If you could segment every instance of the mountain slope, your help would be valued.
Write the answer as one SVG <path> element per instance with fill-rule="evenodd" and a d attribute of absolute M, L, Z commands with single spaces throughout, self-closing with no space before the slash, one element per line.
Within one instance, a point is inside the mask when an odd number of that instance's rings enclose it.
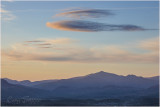
<path fill-rule="evenodd" d="M 148 79 L 159 81 L 159 76 L 155 76 L 153 77 L 149 77 Z"/>
<path fill-rule="evenodd" d="M 12 98 L 21 98 L 27 96 L 37 98 L 43 98 L 50 95 L 48 92 L 40 89 L 33 88 L 20 85 L 12 84 L 8 83 L 6 80 L 2 79 L 1 80 L 1 90 L 2 96 L 1 94 L 2 98 L 14 97 Z"/>
<path fill-rule="evenodd" d="M 46 80 L 36 81 L 32 82 L 28 80 L 19 81 L 6 78 L 1 78 L 7 81 L 8 83 L 21 85 L 28 86 L 32 86 L 41 84 L 51 82 L 58 81 L 56 80 Z"/>

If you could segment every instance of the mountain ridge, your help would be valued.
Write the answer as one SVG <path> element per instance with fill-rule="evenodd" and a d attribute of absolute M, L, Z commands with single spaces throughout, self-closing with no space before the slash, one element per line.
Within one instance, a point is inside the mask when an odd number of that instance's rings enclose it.
<path fill-rule="evenodd" d="M 81 87 L 82 85 L 82 87 L 86 86 L 84 87 L 90 86 L 101 87 L 105 85 L 114 85 L 118 86 L 120 85 L 125 86 L 146 88 L 151 86 L 152 84 L 154 85 L 158 84 L 158 81 L 157 81 L 142 77 L 138 77 L 134 75 L 130 76 L 126 76 L 118 75 L 110 73 L 108 73 L 100 71 L 100 72 L 95 73 L 84 76 L 76 77 L 67 79 L 63 79 L 52 82 L 36 85 L 35 86 L 36 88 L 40 88 L 44 89 L 44 87 L 47 89 L 52 90 L 59 86 L 64 85 L 62 86 L 66 86 L 66 85 L 70 87 Z"/>
<path fill-rule="evenodd" d="M 121 75 L 120 75 L 112 73 L 101 71 L 98 72 L 89 74 L 83 76 L 79 76 L 68 78 L 66 79 L 72 79 L 84 77 L 94 75 L 98 75 L 96 74 L 104 76 L 103 75 L 103 74 L 107 75 L 105 74 L 114 75 L 115 75 L 127 77 L 136 77 L 134 76 L 144 78 L 157 80 L 160 76 L 156 76 L 148 77 L 139 76 L 131 74 L 125 75 L 127 76 Z M 20 81 L 7 78 L 0 78 L 3 79 L 8 80 L 6 81 L 13 84 L 26 83 L 26 82 L 30 83 L 28 82 L 32 83 L 46 81 L 47 82 L 48 80 L 48 82 L 52 81 L 61 80 L 66 80 L 64 79 L 54 79 L 42 80 L 34 81 L 26 80 L 22 80 Z"/>
<path fill-rule="evenodd" d="M 44 82 L 42 80 L 40 84 L 29 85 L 23 84 L 24 85 L 16 84 L 12 84 L 3 79 L 1 79 L 2 85 L 2 93 L 3 91 L 2 97 L 11 96 L 20 97 L 28 95 L 29 96 L 43 98 L 41 97 L 52 98 L 116 98 L 128 96 L 146 96 L 144 95 L 156 96 L 158 92 L 157 90 L 159 89 L 158 85 L 159 81 L 157 80 L 153 80 L 149 78 L 140 77 L 133 75 L 121 76 L 123 75 L 118 75 L 110 73 L 102 72 L 93 73 L 85 76 L 76 77 L 67 79 L 55 80 Z M 29 81 L 22 81 L 24 82 L 31 83 L 33 83 Z M 13 93 L 18 93 L 18 95 L 17 95 Z"/>

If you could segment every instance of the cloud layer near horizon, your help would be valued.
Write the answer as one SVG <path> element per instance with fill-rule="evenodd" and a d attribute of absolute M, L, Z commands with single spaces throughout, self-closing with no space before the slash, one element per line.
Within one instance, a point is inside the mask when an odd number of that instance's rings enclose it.
<path fill-rule="evenodd" d="M 157 40 L 159 38 L 155 38 L 153 39 L 140 42 L 137 48 L 141 49 L 142 50 L 148 50 L 148 52 L 142 53 L 137 53 L 130 51 L 126 48 L 122 46 L 118 46 L 114 45 L 106 46 L 95 47 L 95 46 L 89 48 L 80 46 L 75 44 L 74 42 L 63 44 L 59 42 L 60 43 L 55 43 L 54 41 L 55 46 L 48 48 L 38 48 L 38 46 L 32 46 L 28 45 L 18 44 L 13 45 L 11 49 L 2 51 L 2 55 L 6 57 L 11 60 L 16 60 L 20 61 L 21 60 L 44 61 L 53 61 L 59 62 L 57 61 L 68 62 L 73 62 L 77 63 L 81 62 L 100 63 L 119 63 L 123 62 L 126 63 L 130 62 L 143 63 L 158 63 L 158 59 L 159 51 L 157 47 L 156 49 L 154 48 L 159 46 Z M 148 47 L 148 43 L 154 43 L 155 41 L 155 45 L 152 47 Z"/>
<path fill-rule="evenodd" d="M 134 25 L 119 25 L 107 24 L 95 22 L 89 21 L 60 21 L 58 22 L 51 22 L 53 23 L 48 22 L 47 21 L 46 26 L 52 28 L 61 30 L 72 31 L 88 32 L 92 32 L 107 31 L 141 31 L 145 30 L 144 28 Z"/>

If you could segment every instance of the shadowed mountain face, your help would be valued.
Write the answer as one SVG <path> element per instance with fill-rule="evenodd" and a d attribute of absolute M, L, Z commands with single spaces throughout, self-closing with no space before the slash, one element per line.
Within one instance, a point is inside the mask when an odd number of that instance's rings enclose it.
<path fill-rule="evenodd" d="M 152 78 L 148 78 L 138 77 L 134 75 L 123 76 L 105 72 L 101 71 L 93 74 L 85 75 L 87 76 L 76 77 L 68 79 L 54 80 L 49 80 L 34 82 L 26 81 L 28 80 L 22 81 L 18 81 L 7 79 L 2 79 L 2 98 L 5 98 L 9 96 L 17 97 L 30 96 L 36 98 L 76 98 L 80 99 L 93 98 L 125 98 L 126 96 L 130 97 L 147 96 L 158 97 L 159 94 L 158 89 L 159 89 L 158 85 L 159 81 L 156 79 Z"/>

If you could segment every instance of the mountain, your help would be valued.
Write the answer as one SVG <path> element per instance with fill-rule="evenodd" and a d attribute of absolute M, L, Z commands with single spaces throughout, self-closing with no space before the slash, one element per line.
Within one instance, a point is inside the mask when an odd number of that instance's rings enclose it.
<path fill-rule="evenodd" d="M 1 93 L 2 99 L 5 98 L 11 97 L 16 98 L 20 98 L 28 96 L 30 97 L 39 98 L 43 98 L 50 95 L 48 92 L 43 90 L 29 87 L 21 85 L 13 84 L 8 83 L 6 80 L 2 79 L 1 80 Z"/>
<path fill-rule="evenodd" d="M 2 79 L 7 81 L 8 83 L 15 84 L 19 84 L 19 81 L 6 78 L 2 78 Z"/>
<path fill-rule="evenodd" d="M 86 76 L 76 77 L 68 79 L 63 79 L 52 82 L 45 83 L 33 86 L 34 87 L 47 90 L 53 90 L 59 87 L 65 87 L 76 88 L 93 87 L 99 87 L 110 86 L 110 85 L 114 86 L 129 87 L 142 89 L 152 87 L 150 86 L 157 85 L 158 83 L 158 81 L 152 80 L 147 78 L 139 77 L 138 77 L 134 75 L 123 76 L 110 73 L 104 72 L 105 71 L 100 71 L 100 72 L 87 75 Z"/>
<path fill-rule="evenodd" d="M 149 77 L 148 79 L 159 81 L 159 76 L 155 76 L 153 77 Z"/>
<path fill-rule="evenodd" d="M 45 83 L 56 81 L 57 80 L 46 80 L 36 81 L 32 82 L 28 80 L 19 81 L 6 78 L 1 78 L 7 81 L 8 83 L 22 85 L 27 86 L 31 86 L 29 87 L 40 84 Z"/>
<path fill-rule="evenodd" d="M 157 80 L 153 80 L 149 78 L 140 77 L 133 75 L 129 75 L 125 76 L 109 73 L 102 71 L 95 73 L 84 76 L 76 77 L 67 79 L 55 80 L 51 80 L 39 81 L 31 82 L 26 80 L 24 81 L 12 81 L 10 79 L 4 80 L 6 79 L 2 79 L 2 88 L 3 96 L 5 97 L 10 95 L 11 96 L 17 97 L 28 96 L 43 98 L 94 98 L 123 98 L 127 96 L 136 96 L 134 97 L 141 96 L 153 96 L 158 95 L 159 85 L 159 81 Z M 11 84 L 11 81 L 12 83 L 15 83 Z M 9 82 L 6 81 L 8 80 Z"/>
<path fill-rule="evenodd" d="M 122 105 L 120 106 L 129 105 L 144 105 L 148 106 L 159 105 L 159 82 L 155 77 L 151 78 L 137 77 L 139 76 L 131 75 L 123 76 L 105 72 L 101 71 L 96 73 L 95 73 L 84 76 L 77 77 L 66 79 L 56 80 L 52 80 L 38 81 L 32 82 L 27 80 L 21 81 L 12 80 L 8 79 L 1 79 L 1 87 L 2 105 L 14 105 L 16 106 L 21 105 L 19 106 L 25 105 L 23 106 L 31 105 L 35 106 L 35 105 L 39 106 L 40 105 L 48 106 L 63 105 L 68 105 L 68 103 L 73 106 L 78 105 L 96 105 L 94 106 L 101 105 Z M 19 101 L 18 103 L 17 105 L 17 101 Z"/>

